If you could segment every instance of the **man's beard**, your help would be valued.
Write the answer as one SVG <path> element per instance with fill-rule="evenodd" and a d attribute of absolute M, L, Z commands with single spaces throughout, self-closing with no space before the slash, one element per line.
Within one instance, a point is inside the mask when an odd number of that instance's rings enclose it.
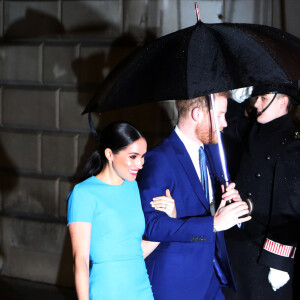
<path fill-rule="evenodd" d="M 208 124 L 203 125 L 204 121 L 202 124 L 198 124 L 195 130 L 195 133 L 198 139 L 204 144 L 217 144 L 218 142 L 217 138 L 216 131 L 212 129 L 211 123 L 211 119 Z"/>

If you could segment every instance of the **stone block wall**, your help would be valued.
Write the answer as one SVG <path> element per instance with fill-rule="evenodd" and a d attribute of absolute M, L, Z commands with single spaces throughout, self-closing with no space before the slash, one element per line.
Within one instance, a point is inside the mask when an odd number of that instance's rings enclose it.
<path fill-rule="evenodd" d="M 109 72 L 125 57 L 140 45 L 154 38 L 191 25 L 195 24 L 194 0 L 88 0 L 18 1 L 0 0 L 0 125 L 0 254 L 3 258 L 3 265 L 0 264 L 0 274 L 15 277 L 63 285 L 73 285 L 71 248 L 66 226 L 66 199 L 87 156 L 97 145 L 90 134 L 86 116 L 80 116 L 83 109 Z M 100 120 L 96 113 L 93 117 L 96 125 L 100 129 L 111 121 L 122 119 L 133 123 L 144 132 L 151 148 L 170 132 L 176 121 L 176 114 L 173 101 L 129 108 L 103 114 Z M 202 17 L 204 22 L 239 21 L 272 24 L 270 1 L 241 0 L 230 1 L 208 0 L 199 2 Z M 289 20 L 288 27 L 297 32 L 293 23 Z"/>

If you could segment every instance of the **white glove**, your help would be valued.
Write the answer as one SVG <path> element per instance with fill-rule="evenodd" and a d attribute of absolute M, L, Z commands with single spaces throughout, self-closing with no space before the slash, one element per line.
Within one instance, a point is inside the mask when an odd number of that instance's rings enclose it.
<path fill-rule="evenodd" d="M 268 280 L 272 287 L 274 291 L 275 291 L 283 286 L 289 281 L 290 277 L 288 273 L 287 272 L 272 268 L 271 267 L 269 272 L 268 279 Z"/>
<path fill-rule="evenodd" d="M 232 90 L 231 91 L 232 96 L 231 97 L 233 100 L 239 103 L 241 103 L 245 100 L 249 98 L 251 95 L 253 90 L 253 86 L 249 86 L 251 87 L 240 88 Z"/>

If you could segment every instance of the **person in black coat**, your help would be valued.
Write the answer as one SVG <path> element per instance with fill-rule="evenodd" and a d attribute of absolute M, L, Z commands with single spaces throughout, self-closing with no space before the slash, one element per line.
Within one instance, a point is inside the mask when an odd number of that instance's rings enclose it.
<path fill-rule="evenodd" d="M 293 124 L 288 113 L 292 103 L 299 103 L 297 86 L 295 82 L 281 85 L 268 85 L 254 88 L 251 96 L 257 96 L 255 104 L 257 111 L 257 119 L 254 123 L 244 120 L 251 127 L 235 180 L 242 199 L 251 198 L 254 204 L 254 208 L 251 221 L 242 225 L 241 228 L 235 227 L 225 233 L 226 244 L 237 285 L 237 292 L 224 290 L 225 297 L 229 300 L 292 299 L 293 290 L 292 283 L 294 260 L 300 229 L 300 132 Z M 233 132 L 238 132 L 238 128 L 248 128 L 244 125 L 237 124 Z"/>

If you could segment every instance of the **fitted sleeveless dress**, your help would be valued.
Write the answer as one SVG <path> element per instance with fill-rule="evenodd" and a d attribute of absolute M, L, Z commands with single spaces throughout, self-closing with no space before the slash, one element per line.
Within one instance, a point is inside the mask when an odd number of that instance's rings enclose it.
<path fill-rule="evenodd" d="M 136 181 L 130 182 L 125 180 L 122 185 L 110 185 L 103 182 L 96 177 L 92 176 L 86 180 L 76 185 L 73 190 L 69 198 L 68 205 L 68 224 L 75 222 L 85 222 L 92 223 L 90 249 L 90 258 L 91 264 L 89 282 L 89 300 L 154 300 L 142 253 L 141 242 L 145 227 L 145 221 L 142 209 L 138 187 Z"/>

